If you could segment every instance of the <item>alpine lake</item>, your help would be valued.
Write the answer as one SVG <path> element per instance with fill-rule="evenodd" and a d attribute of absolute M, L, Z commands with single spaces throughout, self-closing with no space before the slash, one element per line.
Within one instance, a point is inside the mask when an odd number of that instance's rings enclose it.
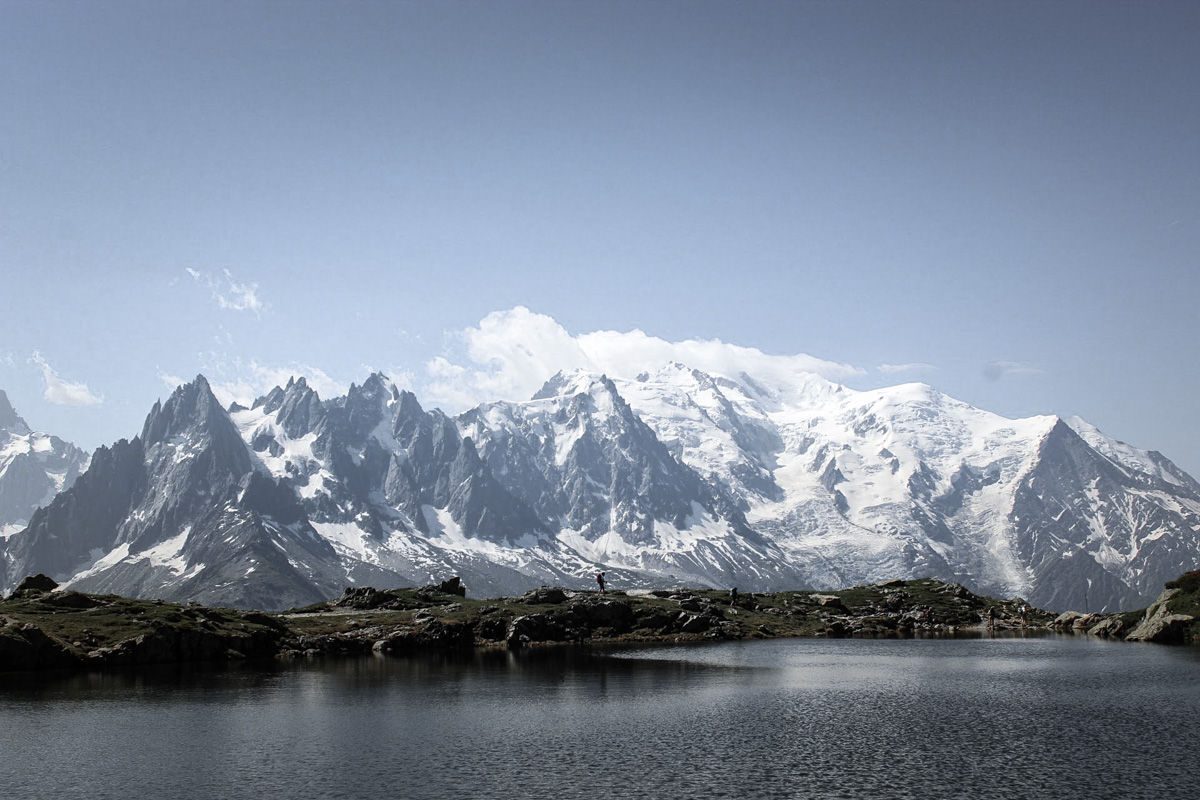
<path fill-rule="evenodd" d="M 628 648 L 570 645 L 399 656 L 373 656 L 0 676 L 0 796 L 7 798 L 392 798 L 787 798 L 1195 798 L 1200 790 L 1200 648 L 1123 643 L 1055 634 L 863 640 L 812 638 Z"/>

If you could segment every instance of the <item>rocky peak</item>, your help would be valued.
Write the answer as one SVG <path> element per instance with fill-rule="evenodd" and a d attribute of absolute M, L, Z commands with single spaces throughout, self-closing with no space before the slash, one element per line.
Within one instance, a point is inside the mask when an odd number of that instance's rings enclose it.
<path fill-rule="evenodd" d="M 380 373 L 374 373 L 360 386 L 351 383 L 344 402 L 346 434 L 350 440 L 364 439 L 380 422 L 384 417 L 386 405 L 394 398 L 393 387 L 388 379 Z"/>
<path fill-rule="evenodd" d="M 28 435 L 31 431 L 27 424 L 17 413 L 9 401 L 5 392 L 0 389 L 0 431 L 5 431 L 17 435 Z"/>
<path fill-rule="evenodd" d="M 562 371 L 559 371 L 544 383 L 542 387 L 533 395 L 532 400 L 544 400 L 554 398 L 566 393 L 571 381 L 567 374 Z"/>
<path fill-rule="evenodd" d="M 272 413 L 279 408 L 282 403 L 284 396 L 284 390 L 277 386 L 265 395 L 258 398 L 252 403 L 252 409 L 257 409 L 262 408 L 266 414 Z M 291 384 L 289 381 L 289 389 Z"/>
<path fill-rule="evenodd" d="M 239 477 L 252 468 L 248 448 L 242 440 L 228 413 L 218 402 L 205 378 L 201 375 L 190 383 L 179 386 L 165 403 L 156 402 L 144 424 L 141 439 L 148 458 L 164 478 L 167 474 L 188 475 L 187 481 L 195 483 L 194 490 L 202 489 L 204 481 L 223 482 L 231 476 Z M 183 478 L 170 478 L 169 483 L 178 484 Z"/>
<path fill-rule="evenodd" d="M 184 435 L 190 431 L 207 431 L 221 420 L 228 421 L 228 414 L 217 400 L 204 376 L 199 374 L 193 381 L 177 387 L 165 403 L 156 402 L 144 423 L 141 438 L 146 447 L 168 441 L 174 437 Z"/>
<path fill-rule="evenodd" d="M 278 411 L 277 420 L 288 437 L 297 438 L 314 429 L 323 417 L 323 408 L 318 394 L 308 386 L 304 378 L 300 377 L 289 381 L 277 404 L 271 404 L 265 409 L 268 414 Z"/>
<path fill-rule="evenodd" d="M 418 401 L 415 395 L 408 391 L 398 392 L 393 413 L 393 433 L 399 440 L 406 430 L 410 430 L 415 425 L 419 426 L 426 417 L 426 413 Z"/>
<path fill-rule="evenodd" d="M 377 401 L 383 398 L 390 398 L 393 394 L 394 387 L 389 379 L 381 373 L 376 372 L 371 374 L 357 390 L 351 385 L 350 396 L 356 396 Z"/>

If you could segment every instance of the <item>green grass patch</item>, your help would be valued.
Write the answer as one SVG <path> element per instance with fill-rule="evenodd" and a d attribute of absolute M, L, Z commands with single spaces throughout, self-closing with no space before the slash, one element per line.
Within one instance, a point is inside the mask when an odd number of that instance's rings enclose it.
<path fill-rule="evenodd" d="M 201 630 L 228 635 L 246 635 L 256 630 L 271 630 L 271 625 L 247 619 L 241 612 L 229 609 L 181 605 L 159 601 L 130 599 L 112 595 L 99 596 L 88 595 L 96 604 L 89 608 L 72 608 L 56 604 L 56 596 L 0 600 L 0 613 L 24 623 L 33 623 L 47 634 L 71 646 L 78 642 L 84 651 L 113 646 L 125 640 L 166 628 L 181 630 Z"/>

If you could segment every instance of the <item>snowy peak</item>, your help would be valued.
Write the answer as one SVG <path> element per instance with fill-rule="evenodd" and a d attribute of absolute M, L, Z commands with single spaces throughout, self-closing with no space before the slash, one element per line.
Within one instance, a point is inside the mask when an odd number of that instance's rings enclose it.
<path fill-rule="evenodd" d="M 535 401 L 548 399 L 578 392 L 571 387 L 583 376 L 588 374 L 581 370 L 567 371 L 560 371 L 546 381 L 540 389 L 530 398 Z"/>
<path fill-rule="evenodd" d="M 797 409 L 811 408 L 829 403 L 845 393 L 852 392 L 848 388 L 814 373 L 801 370 L 794 370 L 768 375 L 753 375 L 744 371 L 726 375 L 725 379 L 736 384 L 762 409 L 771 413 Z"/>
<path fill-rule="evenodd" d="M 38 507 L 47 506 L 56 494 L 70 487 L 87 466 L 88 454 L 72 444 L 45 433 L 32 431 L 8 401 L 7 395 L 0 389 L 0 541 L 24 527 Z"/>
<path fill-rule="evenodd" d="M 1097 428 L 1079 417 L 1066 417 L 1063 421 L 1092 448 L 1116 466 L 1131 475 L 1141 475 L 1151 480 L 1164 482 L 1178 486 L 1188 486 L 1200 491 L 1200 487 L 1191 476 L 1184 472 L 1161 454 L 1154 451 L 1143 451 L 1106 435 Z"/>
<path fill-rule="evenodd" d="M 558 373 L 547 381 L 539 391 L 533 396 L 532 401 L 539 401 L 590 396 L 595 400 L 606 405 L 612 402 L 615 395 L 617 401 L 621 401 L 615 385 L 606 375 L 582 369 Z"/>
<path fill-rule="evenodd" d="M 784 443 L 763 407 L 738 382 L 673 363 L 652 374 L 645 371 L 633 381 L 621 383 L 620 389 L 638 415 L 646 421 L 676 458 L 710 480 L 726 485 L 744 509 L 754 500 L 777 499 L 780 491 L 771 474 Z"/>

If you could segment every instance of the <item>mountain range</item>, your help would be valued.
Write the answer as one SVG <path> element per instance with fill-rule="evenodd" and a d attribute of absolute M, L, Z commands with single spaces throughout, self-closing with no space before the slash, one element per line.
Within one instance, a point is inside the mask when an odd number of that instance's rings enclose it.
<path fill-rule="evenodd" d="M 416 396 L 376 373 L 342 397 L 323 399 L 300 377 L 245 406 L 222 407 L 201 375 L 152 408 L 139 435 L 98 449 L 89 460 L 57 439 L 30 433 L 3 398 L 0 411 L 5 436 L 0 486 L 7 528 L 0 546 L 0 586 L 7 592 L 25 575 L 41 571 L 79 590 L 277 610 L 337 596 L 346 585 L 417 586 L 459 574 L 474 597 L 513 594 L 544 584 L 591 587 L 598 570 L 617 588 L 687 585 L 748 589 L 837 588 L 900 578 L 937 577 L 995 596 L 1020 597 L 1046 609 L 1112 610 L 1142 606 L 1170 579 L 1200 562 L 1200 484 L 1161 455 L 1127 446 L 1080 420 L 1049 416 L 1012 420 L 964 404 L 919 383 L 859 392 L 808 373 L 762 376 L 709 374 L 675 363 L 626 381 L 581 371 L 557 374 L 528 402 L 488 402 L 455 416 L 421 406 Z M 25 498 L 26 517 L 8 510 L 10 493 Z M 28 456 L 11 486 L 8 476 L 21 455 Z M 40 484 L 29 464 L 46 467 Z"/>

